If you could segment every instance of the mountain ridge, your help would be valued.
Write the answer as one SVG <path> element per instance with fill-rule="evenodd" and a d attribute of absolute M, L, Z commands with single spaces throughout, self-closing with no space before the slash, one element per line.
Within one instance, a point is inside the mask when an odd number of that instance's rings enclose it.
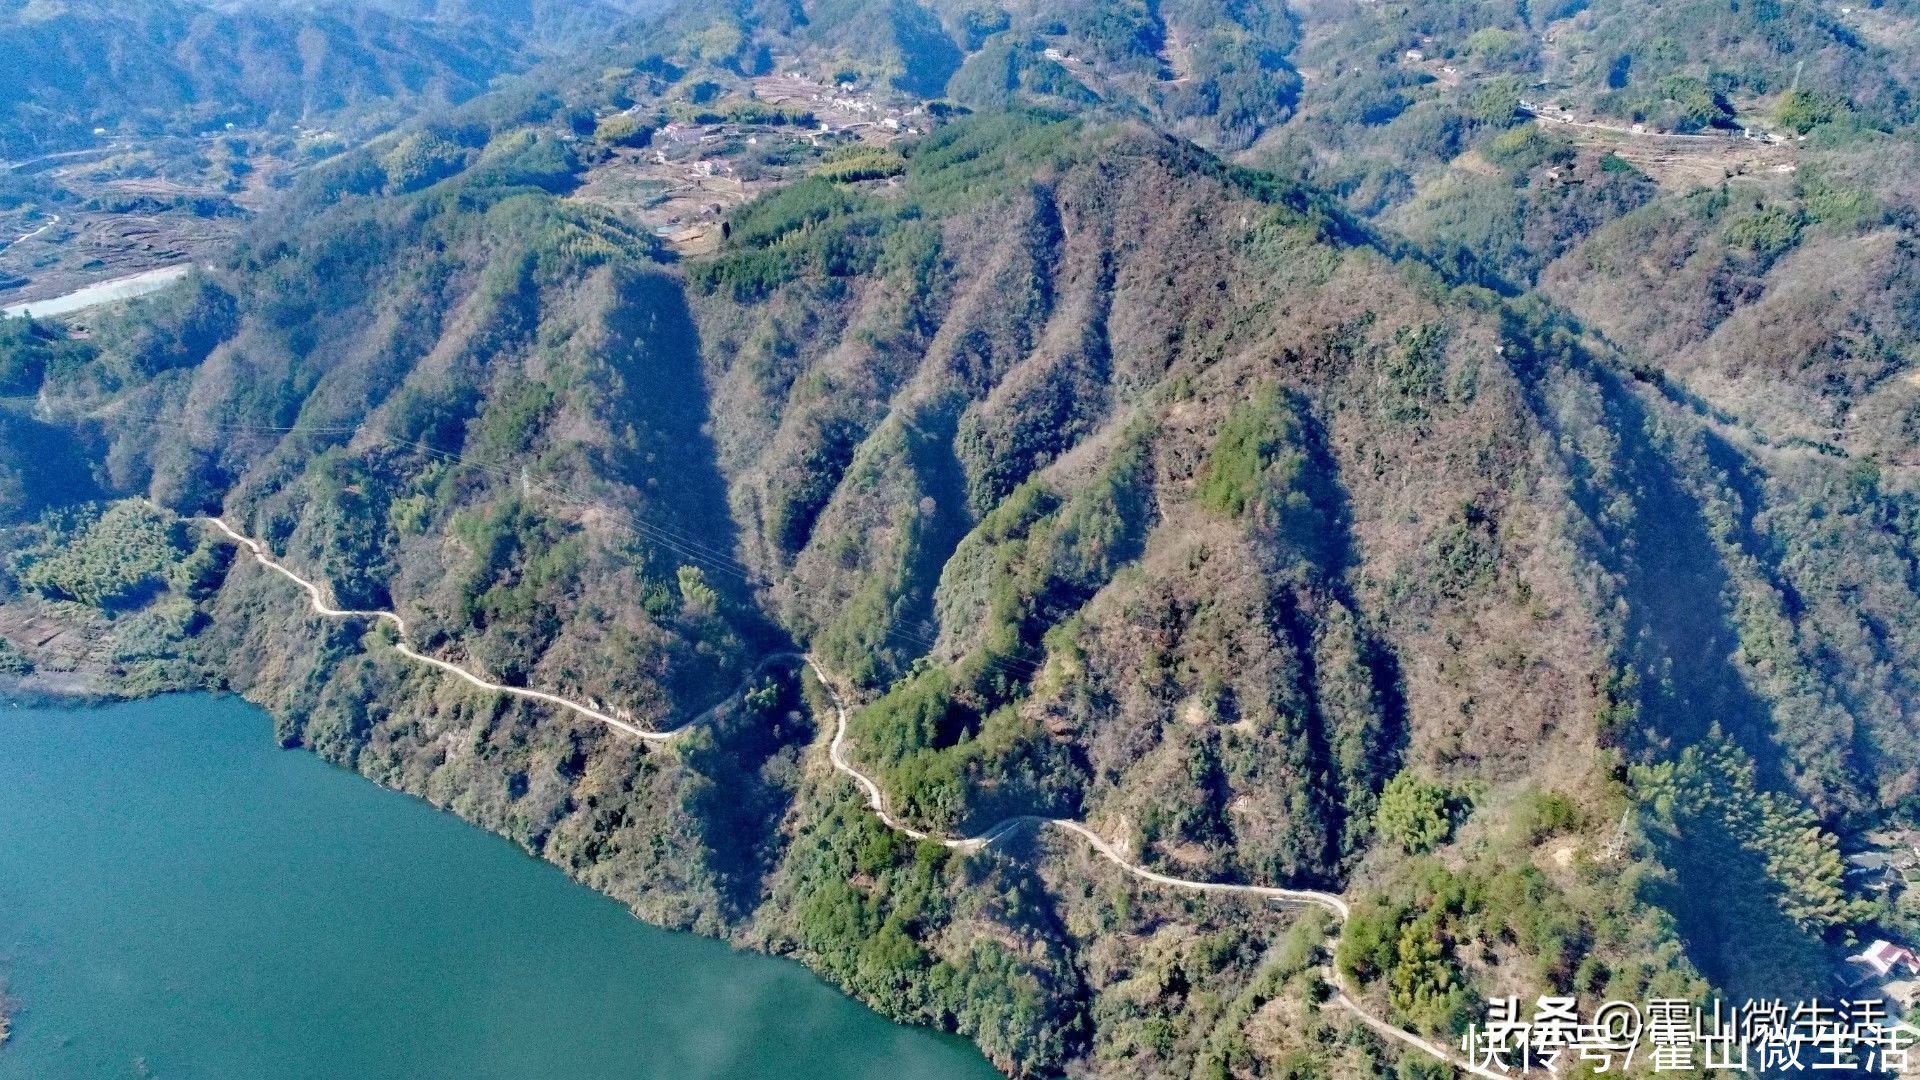
<path fill-rule="evenodd" d="M 557 92 L 497 96 L 450 120 L 315 170 L 226 263 L 78 342 L 51 333 L 6 355 L 34 397 L 14 402 L 86 453 L 106 494 L 144 494 L 182 512 L 220 512 L 303 566 L 333 566 L 341 606 L 392 608 L 431 652 L 495 680 L 606 703 L 664 728 L 746 682 L 741 700 L 669 750 L 651 753 L 430 681 L 336 628 L 285 618 L 284 603 L 181 540 L 118 601 L 94 565 L 141 535 L 119 510 L 65 517 L 15 511 L 4 608 L 88 618 L 147 685 L 228 685 L 269 706 L 281 737 L 501 832 L 650 918 L 796 956 L 890 1015 L 963 1032 L 1010 1073 L 1264 1075 L 1294 1059 L 1339 1076 L 1395 1068 L 1393 1050 L 1318 1010 L 1324 926 L 1225 899 L 1153 896 L 1075 848 L 1028 836 L 974 856 L 906 842 L 869 818 L 859 792 L 805 752 L 837 709 L 807 679 L 759 678 L 758 659 L 802 645 L 847 678 L 861 760 L 898 820 L 935 835 L 1022 815 L 1084 819 L 1157 874 L 1342 888 L 1357 901 L 1331 965 L 1375 1013 L 1444 1043 L 1494 993 L 1623 998 L 1817 989 L 1847 935 L 1876 918 L 1845 885 L 1835 832 L 1900 814 L 1915 781 L 1908 705 L 1912 490 L 1899 471 L 1791 448 L 1692 390 L 1689 369 L 1585 329 L 1563 264 L 1543 263 L 1548 299 L 1400 235 L 1345 194 L 1227 162 L 1136 117 L 985 109 L 893 146 L 882 174 L 802 170 L 730 214 L 717 252 L 687 256 L 578 192 L 602 155 Z M 643 58 L 590 91 L 631 111 L 726 93 L 754 57 L 749 34 Z M 1499 182 L 1548 183 L 1524 138 Z M 1486 146 L 1522 127 L 1485 119 Z M 1656 213 L 1697 205 L 1641 192 Z"/>

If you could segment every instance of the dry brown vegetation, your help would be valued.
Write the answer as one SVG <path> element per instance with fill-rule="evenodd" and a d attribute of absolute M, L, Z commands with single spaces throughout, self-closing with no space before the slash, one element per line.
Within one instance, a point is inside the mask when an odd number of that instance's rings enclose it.
<path fill-rule="evenodd" d="M 10 668 L 125 653 L 157 678 L 238 688 L 275 710 L 282 736 L 498 830 L 655 919 L 794 954 L 891 1015 L 963 1032 L 1013 1074 L 1350 1077 L 1394 1069 L 1393 1054 L 1323 1007 L 1328 962 L 1397 1022 L 1451 1039 L 1488 994 L 1564 992 L 1590 1000 L 1812 987 L 1863 916 L 1834 874 L 1834 832 L 1907 812 L 1920 781 L 1911 470 L 1920 438 L 1910 234 L 1920 183 L 1910 139 L 1874 130 L 1826 98 L 1794 99 L 1813 134 L 1793 152 L 1714 140 L 1707 162 L 1638 156 L 1645 140 L 1522 120 L 1519 76 L 1640 34 L 1616 19 L 1499 5 L 1310 6 L 1285 26 L 1198 2 L 999 12 L 816 5 L 804 27 L 755 9 L 682 12 L 661 52 L 607 66 L 569 98 L 501 98 L 313 171 L 285 222 L 256 225 L 226 265 L 78 341 L 31 327 L 0 340 L 0 384 L 52 419 L 8 418 L 0 480 L 16 545 L 0 627 L 37 630 Z M 763 655 L 802 646 L 858 691 L 852 749 L 903 818 L 957 833 L 1017 814 L 1080 816 L 1148 864 L 1192 877 L 1337 888 L 1356 904 L 1335 956 L 1318 922 L 1140 887 L 1085 850 L 1024 833 L 971 857 L 906 842 L 877 823 L 817 754 L 819 694 L 780 671 L 672 750 L 644 750 L 396 664 L 377 636 L 305 617 L 272 579 L 239 567 L 124 610 L 70 611 L 89 638 L 42 634 L 64 582 L 95 585 L 96 562 L 68 565 L 44 447 L 63 440 L 110 496 L 143 494 L 180 511 L 223 510 L 350 603 L 402 610 L 435 654 L 669 725 L 707 710 Z M 852 84 L 805 103 L 864 115 L 945 76 L 982 114 L 896 147 L 817 147 L 785 120 L 799 76 Z M 1677 68 L 1607 83 L 1605 67 L 1575 72 L 1602 116 L 1712 125 L 1715 88 Z M 1737 22 L 1724 45 L 1753 81 L 1740 109 L 1785 97 L 1758 27 Z M 1864 117 L 1894 85 L 1823 59 L 1808 86 L 1854 88 Z M 691 139 L 643 147 L 642 126 L 685 118 Z M 1273 167 L 1239 170 L 1170 131 Z M 1025 98 L 1083 115 L 999 111 Z M 1138 110 L 1116 122 L 1094 91 Z"/>

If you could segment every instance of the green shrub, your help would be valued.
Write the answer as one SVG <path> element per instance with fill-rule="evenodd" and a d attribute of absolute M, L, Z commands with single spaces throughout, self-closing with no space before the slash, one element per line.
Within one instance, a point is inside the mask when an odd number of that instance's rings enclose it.
<path fill-rule="evenodd" d="M 905 159 L 890 151 L 871 149 L 866 149 L 840 156 L 819 166 L 815 171 L 815 175 L 834 182 L 845 183 L 896 176 L 904 172 L 906 167 Z"/>
<path fill-rule="evenodd" d="M 1815 814 L 1786 794 L 1759 789 L 1752 757 L 1716 732 L 1705 744 L 1687 747 L 1676 760 L 1631 768 L 1632 782 L 1642 806 L 1665 832 L 1684 836 L 1710 824 L 1764 861 L 1766 874 L 1777 887 L 1774 898 L 1781 911 L 1810 934 L 1823 934 L 1865 917 L 1868 906 L 1848 896 L 1837 837 L 1820 826 Z"/>
<path fill-rule="evenodd" d="M 1577 827 L 1581 821 L 1580 809 L 1566 796 L 1558 792 L 1532 792 L 1519 808 L 1516 818 L 1516 826 L 1521 836 L 1529 843 L 1536 843 L 1549 836 Z"/>
<path fill-rule="evenodd" d="M 1527 172 L 1548 164 L 1565 164 L 1573 161 L 1574 153 L 1572 146 L 1547 134 L 1536 125 L 1525 125 L 1503 132 L 1488 142 L 1481 152 L 1494 165 L 1513 172 Z"/>
<path fill-rule="evenodd" d="M 31 674 L 34 669 L 32 662 L 16 645 L 4 639 L 0 639 L 0 675 L 9 675 L 18 676 Z"/>
<path fill-rule="evenodd" d="M 38 390 L 49 368 L 60 358 L 83 362 L 82 355 L 89 358 L 93 350 L 82 343 L 68 341 L 56 326 L 39 324 L 28 318 L 0 318 L 0 396 L 32 394 Z"/>
<path fill-rule="evenodd" d="M 641 147 L 649 143 L 653 134 L 653 128 L 633 113 L 619 113 L 600 119 L 595 127 L 594 136 L 597 141 L 610 146 Z"/>
<path fill-rule="evenodd" d="M 1446 840 L 1452 830 L 1452 807 L 1449 789 L 1422 780 L 1410 770 L 1404 770 L 1392 778 L 1382 790 L 1376 815 L 1376 826 L 1382 839 L 1410 853 L 1423 853 L 1431 850 Z"/>
<path fill-rule="evenodd" d="M 1660 103 L 1653 117 L 1657 123 L 1680 132 L 1690 132 L 1728 124 L 1733 116 L 1730 106 L 1701 79 L 1677 75 L 1664 78 L 1659 85 Z"/>
<path fill-rule="evenodd" d="M 141 501 L 125 500 L 100 511 L 89 507 L 78 512 L 50 514 L 41 527 L 42 541 L 15 555 L 12 571 L 21 584 L 51 599 L 72 601 L 107 610 L 136 607 L 177 580 L 184 584 L 188 579 L 187 557 L 193 552 L 184 524 L 172 515 Z"/>
<path fill-rule="evenodd" d="M 1527 39 L 1518 33 L 1497 27 L 1490 26 L 1481 28 L 1468 35 L 1462 49 L 1488 67 L 1502 67 L 1523 60 L 1529 52 Z"/>
<path fill-rule="evenodd" d="M 427 131 L 418 131 L 403 137 L 378 160 L 385 174 L 387 191 L 397 193 L 417 190 L 454 174 L 465 166 L 467 149 L 452 141 Z"/>
<path fill-rule="evenodd" d="M 1839 229 L 1857 229 L 1870 225 L 1881 212 L 1871 193 L 1842 182 L 1828 170 L 1809 165 L 1796 172 L 1796 192 L 1802 201 L 1807 218 L 1812 222 Z"/>
<path fill-rule="evenodd" d="M 1519 80 L 1510 75 L 1488 80 L 1475 89 L 1469 101 L 1469 114 L 1477 122 L 1491 126 L 1506 127 L 1517 123 L 1522 90 Z"/>
<path fill-rule="evenodd" d="M 1198 498 L 1202 505 L 1226 516 L 1249 519 L 1298 561 L 1316 565 L 1324 563 L 1330 523 L 1326 506 L 1330 499 L 1323 479 L 1314 472 L 1303 444 L 1304 435 L 1292 403 L 1277 386 L 1267 386 L 1226 418 L 1199 475 Z"/>
<path fill-rule="evenodd" d="M 1728 242 L 1756 254 L 1771 258 L 1791 249 L 1798 240 L 1804 219 L 1797 211 L 1776 207 L 1768 207 L 1735 219 L 1726 226 L 1725 235 Z"/>
<path fill-rule="evenodd" d="M 707 583 L 703 572 L 698 566 L 682 565 L 677 570 L 677 581 L 682 601 L 682 613 L 689 616 L 705 616 L 714 614 L 718 605 L 718 593 Z"/>
<path fill-rule="evenodd" d="M 1822 93 L 1793 87 L 1781 95 L 1775 107 L 1775 119 L 1781 126 L 1797 133 L 1804 134 L 1819 125 L 1833 122 L 1848 112 L 1845 100 L 1837 95 Z"/>

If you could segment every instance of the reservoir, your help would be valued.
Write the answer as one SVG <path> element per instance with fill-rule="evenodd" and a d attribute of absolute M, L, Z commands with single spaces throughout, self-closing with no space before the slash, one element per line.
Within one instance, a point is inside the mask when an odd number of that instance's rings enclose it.
<path fill-rule="evenodd" d="M 10 1043 L 0 1047 L 0 1080 L 98 1080 L 123 1077 L 195 1080 L 763 1078 L 786 1080 L 981 1080 L 997 1075 L 966 1041 L 892 1023 L 841 995 L 797 965 L 651 926 L 505 841 L 301 752 L 277 750 L 266 715 L 240 699 L 187 694 L 101 708 L 0 708 L 0 967 L 19 1006 Z"/>
<path fill-rule="evenodd" d="M 181 264 L 146 271 L 93 284 L 61 296 L 44 300 L 19 303 L 0 309 L 0 315 L 15 317 L 28 314 L 42 318 L 61 316 L 104 304 L 137 298 L 156 292 L 185 277 L 192 269 L 191 264 Z"/>

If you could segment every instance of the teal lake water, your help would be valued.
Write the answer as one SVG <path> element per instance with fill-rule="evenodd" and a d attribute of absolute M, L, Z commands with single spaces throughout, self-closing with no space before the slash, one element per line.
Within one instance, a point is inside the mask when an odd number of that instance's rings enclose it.
<path fill-rule="evenodd" d="M 11 1042 L 0 1049 L 0 1080 L 107 1080 L 123 1076 L 212 1080 L 711 1078 L 978 1080 L 996 1075 L 966 1042 L 885 1021 L 792 963 L 735 951 L 720 942 L 655 929 L 502 840 L 303 753 L 275 749 L 266 715 L 234 698 L 178 696 L 98 709 L 0 708 L 0 966 L 21 1006 Z"/>

